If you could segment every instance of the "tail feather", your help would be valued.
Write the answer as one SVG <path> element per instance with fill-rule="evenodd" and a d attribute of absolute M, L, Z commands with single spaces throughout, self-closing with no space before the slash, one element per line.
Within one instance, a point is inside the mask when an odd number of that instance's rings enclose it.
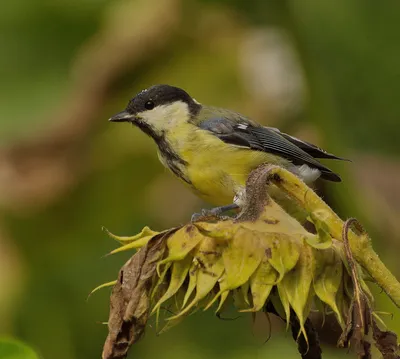
<path fill-rule="evenodd" d="M 322 179 L 334 182 L 340 182 L 342 181 L 341 177 L 337 174 L 329 170 L 330 171 L 324 171 L 326 170 L 322 171 L 321 172 L 321 177 Z"/>

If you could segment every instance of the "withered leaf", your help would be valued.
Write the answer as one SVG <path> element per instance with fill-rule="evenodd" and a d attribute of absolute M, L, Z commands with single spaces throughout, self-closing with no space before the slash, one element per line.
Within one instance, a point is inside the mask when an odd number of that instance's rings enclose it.
<path fill-rule="evenodd" d="M 372 322 L 373 336 L 376 346 L 381 353 L 384 359 L 400 359 L 399 350 L 399 346 L 397 340 L 397 336 L 394 332 L 388 331 L 384 331 L 380 330 L 378 326 L 374 320 Z"/>
<path fill-rule="evenodd" d="M 350 270 L 350 274 L 353 284 L 354 292 L 351 305 L 349 311 L 346 325 L 342 334 L 339 339 L 338 346 L 347 347 L 350 341 L 351 341 L 359 358 L 366 359 L 372 358 L 371 357 L 370 343 L 366 340 L 372 320 L 371 311 L 371 307 L 368 298 L 361 285 L 362 280 L 361 279 L 348 240 L 348 232 L 350 227 L 355 221 L 354 219 L 350 219 L 345 222 L 342 233 L 345 252 Z"/>
<path fill-rule="evenodd" d="M 162 259 L 166 247 L 165 240 L 173 231 L 154 236 L 150 241 L 133 256 L 132 256 L 120 270 L 117 282 L 113 288 L 110 300 L 110 311 L 108 323 L 109 333 L 104 345 L 102 359 L 114 359 L 125 358 L 129 349 L 132 344 L 140 339 L 144 332 L 150 311 L 150 293 L 153 278 L 156 272 L 157 263 Z"/>

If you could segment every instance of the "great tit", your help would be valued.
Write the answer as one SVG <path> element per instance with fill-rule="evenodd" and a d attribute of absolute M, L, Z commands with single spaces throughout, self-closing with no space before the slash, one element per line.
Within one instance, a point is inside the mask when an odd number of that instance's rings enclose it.
<path fill-rule="evenodd" d="M 219 206 L 214 213 L 237 207 L 244 195 L 244 186 L 251 171 L 260 165 L 265 163 L 278 165 L 291 171 L 307 183 L 313 182 L 318 178 L 340 183 L 341 178 L 321 163 L 316 158 L 344 160 L 327 152 L 317 146 L 284 133 L 275 128 L 263 126 L 236 112 L 225 109 L 207 106 L 198 102 L 182 89 L 168 85 L 156 85 L 142 91 L 130 100 L 125 110 L 114 115 L 108 120 L 114 122 L 129 122 L 139 128 L 154 140 L 158 147 L 158 157 L 163 164 L 198 196 L 207 202 Z"/>

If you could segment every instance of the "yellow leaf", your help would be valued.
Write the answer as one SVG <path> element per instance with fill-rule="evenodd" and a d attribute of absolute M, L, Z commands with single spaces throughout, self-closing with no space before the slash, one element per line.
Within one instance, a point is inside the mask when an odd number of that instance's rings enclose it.
<path fill-rule="evenodd" d="M 275 309 L 281 317 L 281 318 L 286 320 L 286 330 L 290 329 L 289 328 L 290 322 L 290 304 L 284 287 L 283 286 L 282 282 L 281 282 L 277 284 L 277 287 L 279 296 L 274 295 L 270 296 L 271 301 Z"/>
<path fill-rule="evenodd" d="M 168 253 L 166 258 L 159 262 L 159 265 L 172 261 L 177 261 L 181 260 L 191 251 L 195 248 L 204 237 L 193 224 L 189 224 L 178 230 L 174 233 L 167 239 L 167 243 Z"/>
<path fill-rule="evenodd" d="M 271 291 L 277 280 L 278 276 L 277 271 L 273 268 L 269 262 L 267 257 L 264 257 L 262 261 L 256 271 L 250 279 L 250 286 L 252 297 L 253 307 L 247 311 L 257 311 L 261 310 L 264 306 L 267 299 Z"/>
<path fill-rule="evenodd" d="M 152 230 L 147 226 L 143 228 L 141 232 L 133 236 L 117 236 L 110 232 L 107 228 L 103 227 L 103 229 L 110 237 L 123 244 L 124 244 L 136 241 L 144 237 L 152 236 L 150 237 L 152 237 L 160 233 Z"/>
<path fill-rule="evenodd" d="M 224 250 L 222 255 L 225 268 L 227 285 L 229 289 L 234 289 L 244 284 L 256 270 L 261 261 L 263 256 L 265 255 L 261 249 L 259 236 L 263 236 L 258 232 L 249 230 L 239 227 L 234 236 L 228 243 L 226 248 Z"/>
<path fill-rule="evenodd" d="M 321 301 L 329 305 L 336 315 L 340 324 L 343 320 L 336 302 L 336 295 L 339 290 L 343 272 L 343 267 L 340 262 L 340 256 L 332 249 L 328 249 L 324 250 L 314 250 L 316 265 L 315 275 L 313 281 L 314 291 Z"/>
<path fill-rule="evenodd" d="M 217 314 L 221 309 L 223 305 L 229 294 L 229 290 L 226 279 L 226 274 L 223 274 L 221 278 L 218 281 L 219 287 L 219 291 L 205 307 L 204 310 L 208 310 L 216 301 L 220 297 L 220 301 L 216 312 Z"/>
<path fill-rule="evenodd" d="M 172 266 L 171 278 L 169 282 L 169 287 L 165 293 L 154 307 L 151 313 L 153 313 L 165 302 L 175 294 L 176 294 L 186 278 L 188 272 L 191 265 L 192 259 L 191 257 L 187 257 L 180 261 L 175 261 Z"/>
<path fill-rule="evenodd" d="M 227 220 L 225 221 L 221 221 L 216 223 L 200 222 L 193 223 L 199 230 L 202 233 L 206 236 L 216 239 L 220 239 L 225 241 L 232 237 L 237 227 L 232 220 Z"/>
<path fill-rule="evenodd" d="M 201 300 L 209 294 L 216 284 L 224 271 L 224 264 L 220 253 L 215 251 L 217 250 L 215 242 L 212 238 L 204 238 L 200 244 L 195 256 L 194 261 L 198 262 L 197 278 L 196 285 L 196 294 L 192 302 L 185 307 L 176 317 L 186 313 Z"/>
<path fill-rule="evenodd" d="M 160 269 L 158 265 L 156 268 L 157 272 L 159 278 L 158 279 L 156 284 L 155 284 L 151 294 L 151 300 L 153 301 L 157 293 L 158 294 L 160 291 L 160 287 L 164 285 L 165 285 L 164 279 L 165 279 L 166 274 L 171 266 L 173 264 L 170 262 L 165 264 L 162 272 L 160 274 L 159 269 Z"/>
<path fill-rule="evenodd" d="M 304 327 L 304 323 L 309 313 L 309 306 L 310 290 L 315 269 L 315 266 L 312 248 L 305 244 L 301 250 L 301 254 L 295 267 L 283 277 L 280 287 L 278 285 L 280 295 L 284 292 L 288 302 L 298 317 L 301 329 L 301 330 L 306 338 L 306 335 Z"/>
<path fill-rule="evenodd" d="M 306 241 L 313 247 L 317 249 L 326 249 L 332 246 L 332 238 L 329 231 L 329 228 L 326 223 L 326 219 L 329 217 L 329 213 L 325 210 L 318 209 L 310 213 L 310 215 L 308 218 L 314 225 L 317 231 L 317 235 L 310 235 L 310 234 L 306 236 Z"/>
<path fill-rule="evenodd" d="M 98 290 L 115 285 L 117 282 L 117 280 L 113 280 L 115 281 L 111 281 L 100 285 L 93 289 L 89 294 L 87 299 L 89 299 L 91 295 L 98 291 Z"/>
<path fill-rule="evenodd" d="M 265 251 L 266 255 L 268 258 L 269 262 L 275 270 L 279 273 L 279 277 L 277 280 L 277 282 L 281 281 L 285 274 L 293 269 L 297 263 L 300 255 L 299 243 L 301 239 L 293 236 L 287 235 L 283 233 L 265 233 L 263 241 L 266 248 Z"/>
<path fill-rule="evenodd" d="M 221 310 L 229 295 L 229 291 L 227 290 L 224 291 L 223 290 L 220 296 L 220 301 L 218 305 L 218 307 L 216 311 L 216 313 L 219 313 Z"/>
<path fill-rule="evenodd" d="M 153 237 L 154 236 L 144 236 L 146 237 L 141 237 L 141 238 L 124 245 L 110 252 L 109 255 L 115 254 L 121 252 L 133 249 L 144 247 Z"/>
<path fill-rule="evenodd" d="M 182 306 L 182 308 L 185 307 L 196 287 L 197 278 L 198 272 L 198 263 L 194 262 L 193 261 L 189 271 L 189 282 L 188 287 L 185 294 Z"/>

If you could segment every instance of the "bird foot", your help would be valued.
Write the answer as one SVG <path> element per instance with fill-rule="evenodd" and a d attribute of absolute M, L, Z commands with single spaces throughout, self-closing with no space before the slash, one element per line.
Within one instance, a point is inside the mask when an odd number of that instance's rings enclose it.
<path fill-rule="evenodd" d="M 227 220 L 232 218 L 228 216 L 223 216 L 222 213 L 223 213 L 230 210 L 236 209 L 239 207 L 235 204 L 225 206 L 212 208 L 213 209 L 204 209 L 199 213 L 194 213 L 191 218 L 191 222 L 195 222 L 215 219 L 220 220 Z"/>

